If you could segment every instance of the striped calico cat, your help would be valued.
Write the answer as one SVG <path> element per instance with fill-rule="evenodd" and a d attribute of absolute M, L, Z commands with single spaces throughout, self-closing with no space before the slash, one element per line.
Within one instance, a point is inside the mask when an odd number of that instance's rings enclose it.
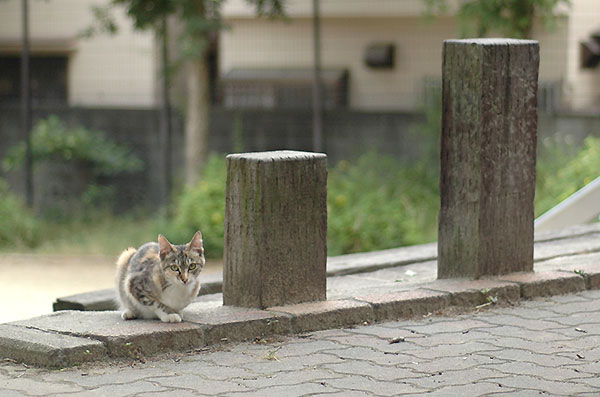
<path fill-rule="evenodd" d="M 123 310 L 122 318 L 126 320 L 137 318 L 151 319 L 158 318 L 164 322 L 182 322 L 182 311 L 197 295 L 200 287 L 199 276 L 205 262 L 202 238 L 201 232 L 197 231 L 189 243 L 184 245 L 173 245 L 162 235 L 158 235 L 158 243 L 150 242 L 143 245 L 138 249 L 130 248 L 122 252 L 117 261 L 117 287 L 120 306 Z"/>

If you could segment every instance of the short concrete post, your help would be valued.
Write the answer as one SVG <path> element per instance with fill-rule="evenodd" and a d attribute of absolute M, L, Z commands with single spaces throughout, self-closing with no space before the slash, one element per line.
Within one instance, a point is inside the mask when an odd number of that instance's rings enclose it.
<path fill-rule="evenodd" d="M 225 225 L 225 241 L 223 287 L 223 301 L 225 305 L 261 308 L 326 299 L 326 244 L 327 210 L 326 203 L 327 159 L 325 154 L 291 151 L 234 154 L 227 156 L 227 175 Z"/>
<path fill-rule="evenodd" d="M 476 39 L 472 40 L 449 40 L 444 43 L 443 56 L 443 108 L 442 119 L 439 233 L 438 238 L 438 278 L 463 277 L 477 277 L 533 270 L 533 238 L 535 175 L 537 127 L 537 86 L 539 55 L 539 46 L 536 41 L 501 39 Z"/>

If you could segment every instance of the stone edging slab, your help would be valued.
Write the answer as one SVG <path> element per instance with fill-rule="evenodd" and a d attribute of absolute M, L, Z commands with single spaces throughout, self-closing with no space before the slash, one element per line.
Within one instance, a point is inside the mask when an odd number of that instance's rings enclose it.
<path fill-rule="evenodd" d="M 454 306 L 473 307 L 489 303 L 491 298 L 515 303 L 521 299 L 528 299 L 540 296 L 578 292 L 596 285 L 585 280 L 600 280 L 600 271 L 588 269 L 589 273 L 559 272 L 517 273 L 491 279 L 477 280 L 456 279 L 435 281 L 421 285 L 416 290 L 351 297 L 344 299 L 269 308 L 264 310 L 222 306 L 219 302 L 195 302 L 184 311 L 185 322 L 173 324 L 142 320 L 125 321 L 114 311 L 97 312 L 63 311 L 27 320 L 0 325 L 0 356 L 33 365 L 48 367 L 69 367 L 85 362 L 116 358 L 137 359 L 159 353 L 175 351 L 189 351 L 220 343 L 258 339 L 271 335 L 283 335 L 419 316 Z"/>

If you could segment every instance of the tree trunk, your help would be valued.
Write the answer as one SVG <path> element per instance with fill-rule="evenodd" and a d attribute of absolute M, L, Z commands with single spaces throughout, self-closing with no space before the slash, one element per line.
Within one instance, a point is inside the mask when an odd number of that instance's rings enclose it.
<path fill-rule="evenodd" d="M 189 60 L 186 66 L 187 94 L 187 98 L 185 128 L 185 180 L 187 185 L 194 185 L 198 180 L 200 170 L 206 159 L 208 150 L 207 150 L 209 127 L 210 104 L 209 89 L 209 81 L 206 57 L 203 56 L 196 59 Z"/>

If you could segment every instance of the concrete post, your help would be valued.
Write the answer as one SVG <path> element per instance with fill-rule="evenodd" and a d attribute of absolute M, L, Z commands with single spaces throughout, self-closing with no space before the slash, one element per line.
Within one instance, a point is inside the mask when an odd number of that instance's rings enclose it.
<path fill-rule="evenodd" d="M 537 127 L 537 86 L 539 55 L 539 44 L 535 41 L 503 39 L 445 40 L 443 52 L 443 104 L 442 119 L 439 233 L 438 238 L 438 278 L 463 277 L 477 278 L 483 276 L 533 270 L 533 238 L 535 174 Z"/>
<path fill-rule="evenodd" d="M 327 160 L 324 154 L 290 151 L 235 154 L 227 156 L 227 176 L 225 222 L 225 241 L 223 287 L 223 300 L 225 305 L 261 308 L 326 299 L 326 241 L 327 211 L 326 202 Z"/>

